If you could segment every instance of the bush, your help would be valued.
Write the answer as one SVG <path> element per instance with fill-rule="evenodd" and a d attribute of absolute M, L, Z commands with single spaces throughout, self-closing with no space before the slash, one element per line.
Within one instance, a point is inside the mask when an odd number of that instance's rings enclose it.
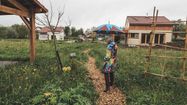
<path fill-rule="evenodd" d="M 83 93 L 85 94 L 89 94 L 90 92 L 90 90 L 86 89 L 84 85 L 85 84 L 79 84 L 77 87 L 68 89 L 67 91 L 64 91 L 59 87 L 52 84 L 47 84 L 49 85 L 46 85 L 42 92 L 42 93 L 37 96 L 36 96 L 31 100 L 32 104 L 36 105 L 40 104 L 51 105 L 58 105 L 56 104 L 65 105 L 92 105 L 92 101 L 91 103 L 90 99 L 83 95 Z"/>

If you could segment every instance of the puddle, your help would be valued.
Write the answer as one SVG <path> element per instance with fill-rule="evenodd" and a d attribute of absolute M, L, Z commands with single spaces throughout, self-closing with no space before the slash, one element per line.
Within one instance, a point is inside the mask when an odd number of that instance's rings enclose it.
<path fill-rule="evenodd" d="M 4 68 L 4 67 L 8 65 L 17 64 L 19 62 L 17 61 L 0 61 L 0 67 Z"/>

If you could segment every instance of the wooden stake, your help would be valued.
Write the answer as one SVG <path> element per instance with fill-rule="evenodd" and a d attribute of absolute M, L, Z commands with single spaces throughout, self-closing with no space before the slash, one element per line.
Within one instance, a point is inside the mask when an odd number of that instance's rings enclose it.
<path fill-rule="evenodd" d="M 166 58 L 164 58 L 164 61 L 162 65 L 162 73 L 160 74 L 165 75 L 165 68 L 166 62 Z M 166 56 L 166 46 L 165 49 L 164 56 Z M 162 76 L 161 79 L 163 79 Z"/>
<path fill-rule="evenodd" d="M 183 80 L 185 78 L 186 64 L 186 59 L 187 58 L 183 59 L 183 65 L 181 77 Z M 185 44 L 184 48 L 187 49 L 187 17 L 186 20 L 186 31 L 185 40 Z M 186 51 L 184 51 L 184 57 L 186 57 Z"/>
<path fill-rule="evenodd" d="M 147 72 L 149 68 L 151 60 L 151 57 L 150 59 L 152 50 L 153 40 L 155 35 L 156 25 L 158 14 L 158 9 L 156 13 L 156 18 L 155 15 L 156 7 L 154 7 L 153 16 L 152 29 L 152 30 L 150 34 L 150 41 L 148 54 L 147 61 L 147 65 L 145 69 L 145 72 Z"/>
<path fill-rule="evenodd" d="M 187 49 L 187 18 L 186 20 L 186 29 L 185 42 L 185 49 Z"/>
<path fill-rule="evenodd" d="M 187 81 L 187 79 L 185 78 L 181 78 L 170 76 L 163 75 L 154 73 L 150 73 L 148 72 L 145 74 L 149 75 L 158 76 L 158 77 L 167 78 L 178 80 L 180 80 Z"/>
<path fill-rule="evenodd" d="M 170 46 L 166 45 L 159 44 L 158 46 L 163 47 L 164 47 L 177 50 L 183 51 L 187 51 L 187 49 L 183 48 Z"/>

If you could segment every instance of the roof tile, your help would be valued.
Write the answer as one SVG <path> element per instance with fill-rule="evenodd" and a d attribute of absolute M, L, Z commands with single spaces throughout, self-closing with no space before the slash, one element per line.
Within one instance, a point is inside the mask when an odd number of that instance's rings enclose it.
<path fill-rule="evenodd" d="M 128 16 L 127 19 L 130 24 L 152 24 L 153 18 L 153 16 Z M 164 16 L 158 16 L 157 23 L 158 24 L 172 24 L 172 22 Z"/>

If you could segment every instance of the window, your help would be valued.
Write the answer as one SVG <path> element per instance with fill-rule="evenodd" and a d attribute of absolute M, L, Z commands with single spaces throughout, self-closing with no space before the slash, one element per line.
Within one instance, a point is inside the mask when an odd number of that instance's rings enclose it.
<path fill-rule="evenodd" d="M 138 39 L 139 37 L 139 33 L 130 33 L 130 38 Z"/>

